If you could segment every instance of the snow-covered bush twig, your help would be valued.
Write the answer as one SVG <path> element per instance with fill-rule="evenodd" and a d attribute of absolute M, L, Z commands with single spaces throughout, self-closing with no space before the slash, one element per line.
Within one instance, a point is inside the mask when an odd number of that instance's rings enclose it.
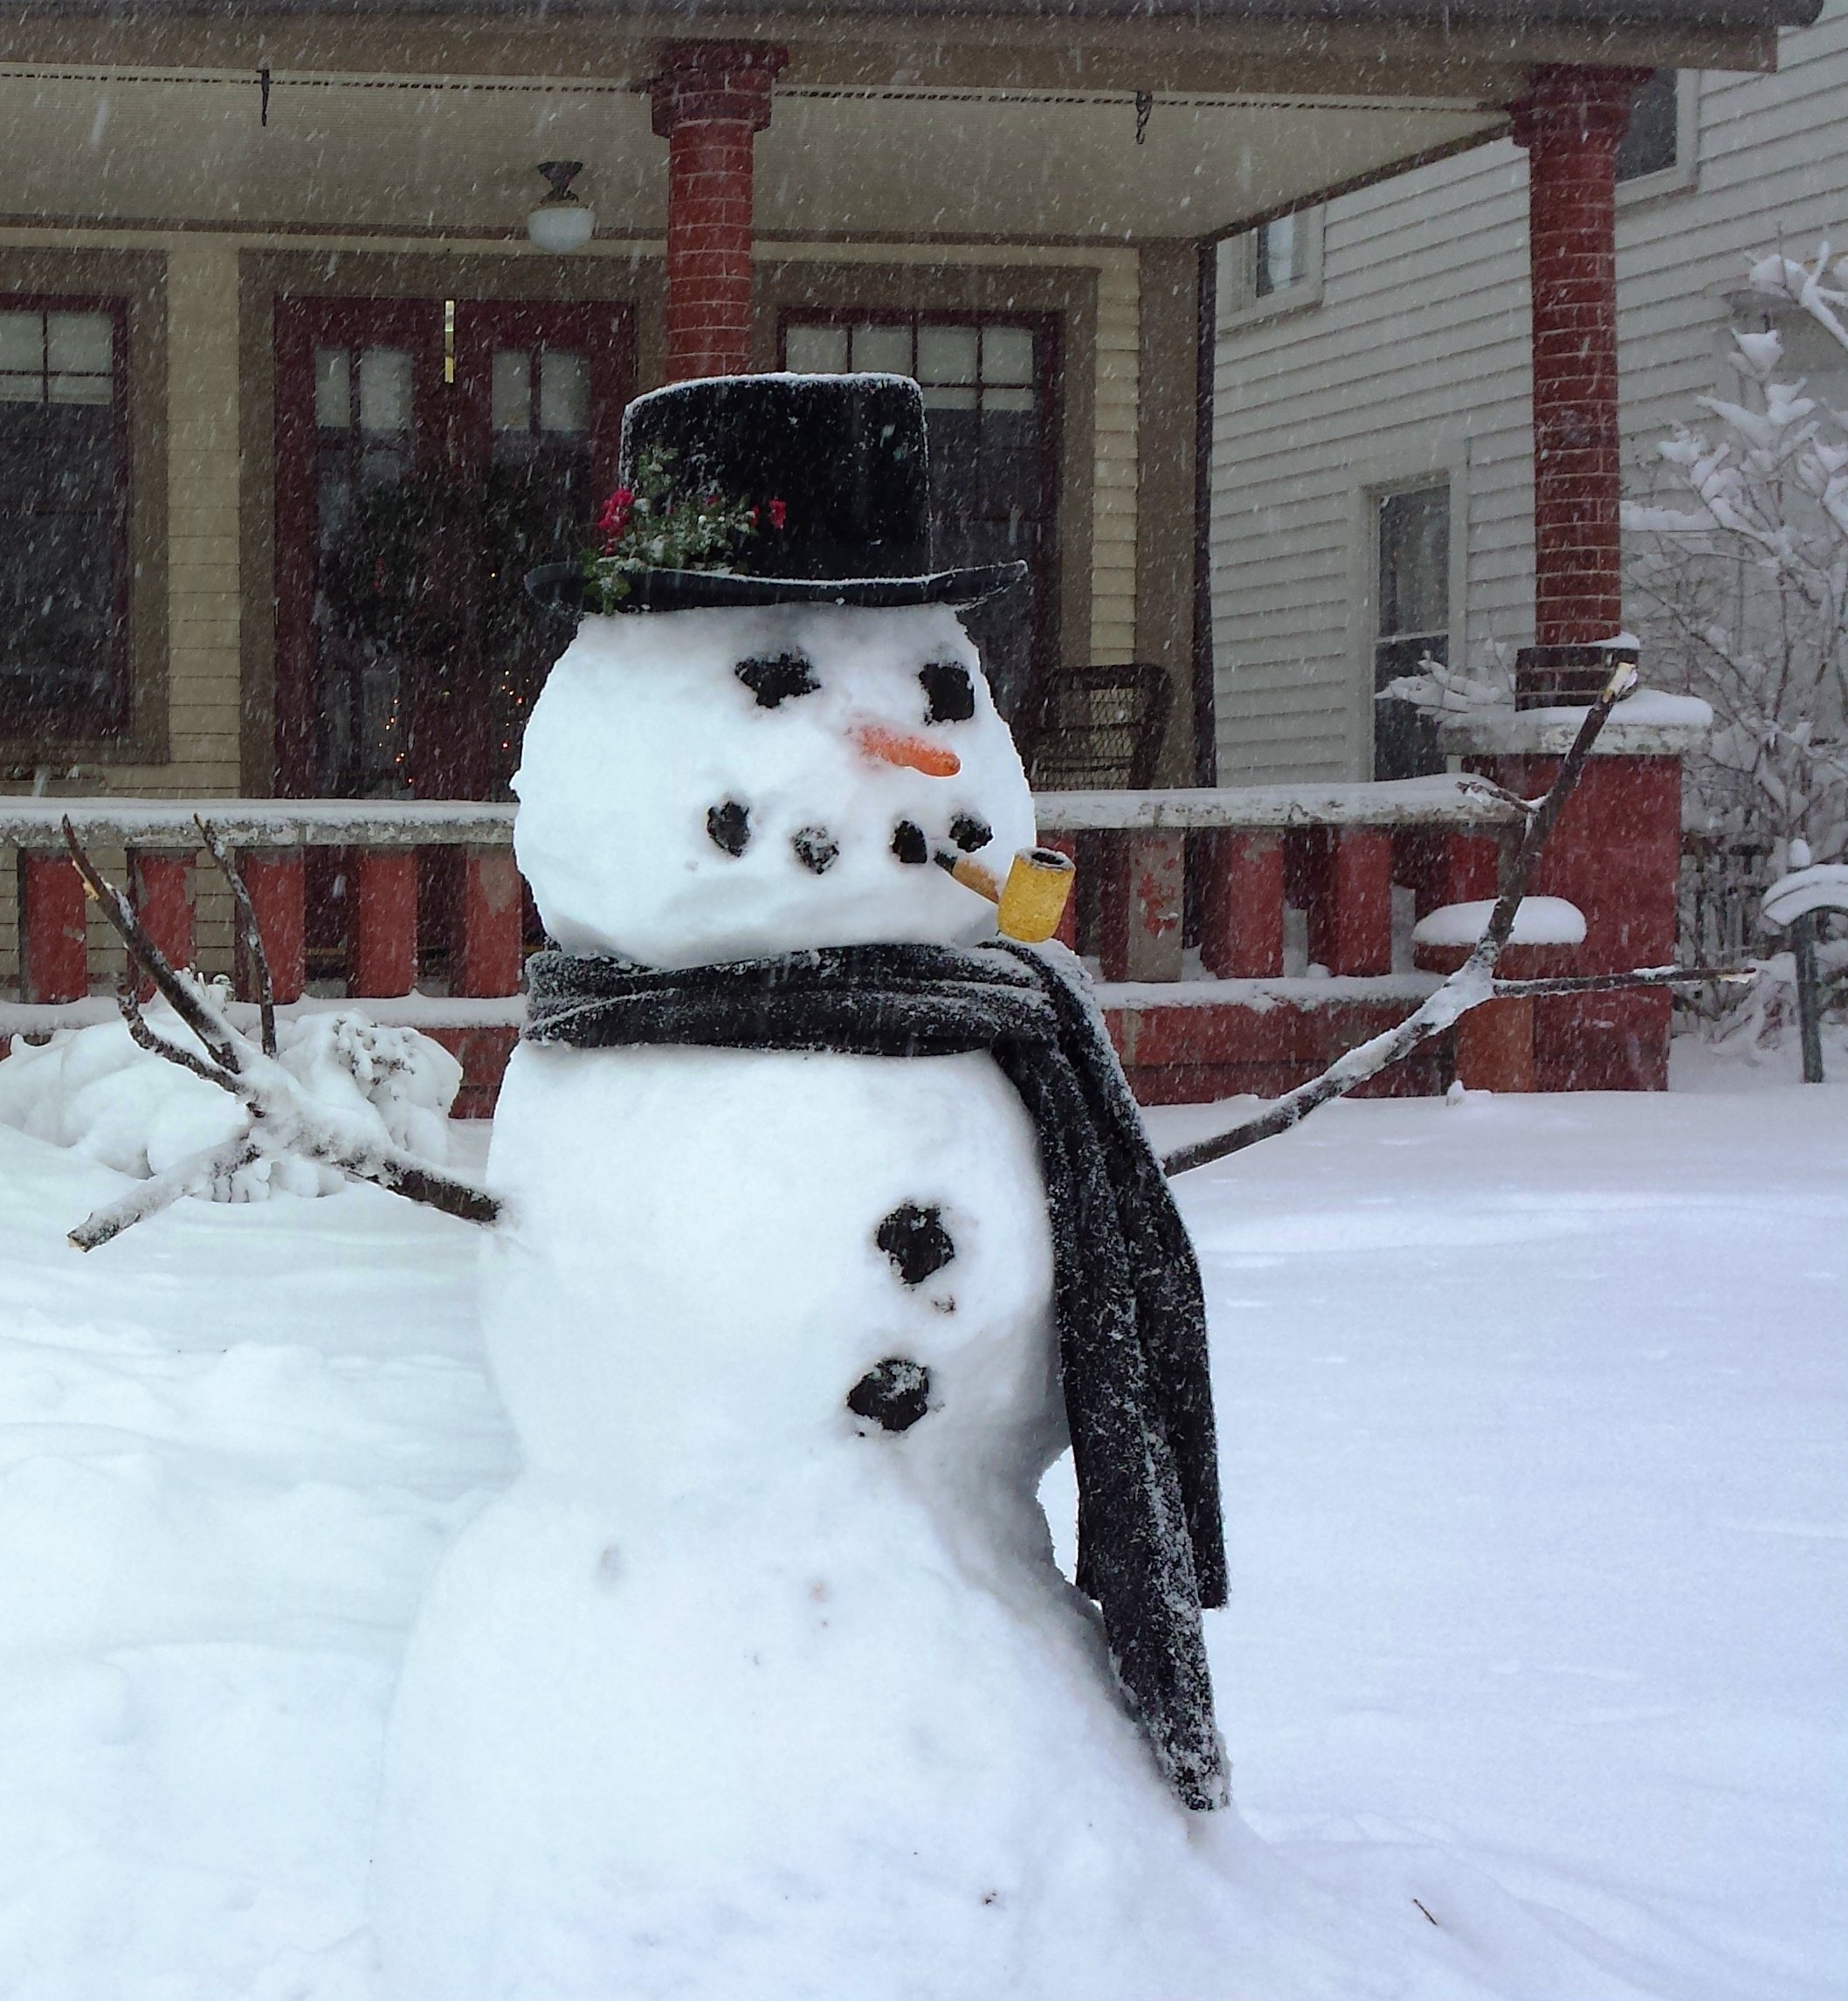
<path fill-rule="evenodd" d="M 176 969 L 142 926 L 125 896 L 100 873 L 66 818 L 64 837 L 86 887 L 124 942 L 130 965 L 119 990 L 119 1004 L 130 1034 L 140 1045 L 226 1091 L 244 1105 L 249 1122 L 242 1133 L 179 1164 L 93 1214 L 68 1235 L 77 1249 L 91 1250 L 186 1195 L 208 1192 L 216 1183 L 260 1156 L 290 1155 L 369 1182 L 464 1219 L 486 1224 L 495 1221 L 500 1207 L 492 1197 L 396 1149 L 329 1108 L 314 1104 L 276 1057 L 273 1007 L 264 1009 L 260 1041 L 254 1045 L 226 1019 L 203 980 Z M 157 1033 L 144 1019 L 137 997 L 136 969 L 150 979 L 205 1053 L 202 1057 Z M 248 894 L 216 832 L 200 822 L 207 847 L 231 885 L 241 914 L 250 910 Z M 261 992 L 272 993 L 262 943 L 251 912 L 245 937 Z"/>

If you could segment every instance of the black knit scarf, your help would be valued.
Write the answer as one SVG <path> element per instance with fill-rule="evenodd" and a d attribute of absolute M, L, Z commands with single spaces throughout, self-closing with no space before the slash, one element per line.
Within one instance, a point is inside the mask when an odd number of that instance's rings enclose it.
<path fill-rule="evenodd" d="M 913 1057 L 988 1051 L 1012 1082 L 1036 1126 L 1049 1203 L 1061 1378 L 1079 1487 L 1079 1586 L 1099 1603 L 1114 1666 L 1171 1784 L 1189 1808 L 1210 1809 L 1228 1797 L 1223 1753 L 1215 1725 L 1200 1610 L 1224 1603 L 1226 1584 L 1202 1288 L 1193 1251 L 1098 1013 L 1050 956 L 1006 943 L 968 949 L 914 944 L 832 948 L 672 972 L 548 950 L 529 962 L 527 1040 L 583 1047 L 665 1045 Z"/>

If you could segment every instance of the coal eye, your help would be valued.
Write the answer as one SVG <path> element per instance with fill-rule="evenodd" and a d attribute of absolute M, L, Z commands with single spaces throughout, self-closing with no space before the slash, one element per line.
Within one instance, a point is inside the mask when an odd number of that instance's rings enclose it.
<path fill-rule="evenodd" d="M 818 691 L 820 685 L 807 658 L 801 653 L 787 652 L 774 657 L 747 659 L 734 667 L 736 677 L 753 693 L 758 706 L 772 709 L 787 700 Z"/>
<path fill-rule="evenodd" d="M 919 678 L 927 701 L 926 721 L 932 723 L 952 722 L 969 720 L 975 715 L 975 696 L 972 679 L 967 668 L 955 662 L 931 662 L 920 668 Z"/>

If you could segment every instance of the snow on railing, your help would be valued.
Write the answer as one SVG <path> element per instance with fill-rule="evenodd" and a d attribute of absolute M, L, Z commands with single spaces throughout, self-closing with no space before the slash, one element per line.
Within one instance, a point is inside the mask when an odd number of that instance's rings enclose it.
<path fill-rule="evenodd" d="M 62 841 L 66 818 L 86 845 L 123 857 L 130 895 L 154 938 L 179 963 L 194 957 L 199 815 L 238 855 L 259 917 L 279 1003 L 310 1004 L 307 900 L 316 871 L 334 870 L 343 913 L 336 944 L 315 955 L 314 971 L 385 1018 L 459 1029 L 514 1025 L 526 945 L 525 904 L 511 852 L 513 804 L 445 801 L 69 798 L 0 797 L 0 841 L 18 850 L 17 949 L 10 967 L 0 956 L 0 1037 L 106 1014 L 104 995 L 93 996 L 84 892 Z M 1213 976 L 1274 982 L 1283 975 L 1286 904 L 1306 912 L 1309 958 L 1338 977 L 1391 972 L 1393 886 L 1413 887 L 1420 910 L 1493 890 L 1498 842 L 1521 822 L 1520 804 L 1481 778 L 1441 776 L 1380 783 L 1046 793 L 1036 801 L 1045 844 L 1075 854 L 1092 880 L 1069 914 L 1065 940 L 1097 954 L 1107 982 L 1171 982 L 1180 979 L 1185 905 L 1196 907 L 1203 969 Z M 426 917 L 435 907 L 437 937 L 419 934 L 420 854 Z M 445 994 L 417 992 L 421 969 Z"/>

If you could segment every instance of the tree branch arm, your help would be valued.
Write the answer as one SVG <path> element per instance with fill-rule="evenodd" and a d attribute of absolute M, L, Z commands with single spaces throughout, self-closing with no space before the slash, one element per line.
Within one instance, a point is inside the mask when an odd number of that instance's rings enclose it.
<path fill-rule="evenodd" d="M 1193 1142 L 1163 1156 L 1163 1173 L 1172 1176 L 1223 1158 L 1292 1128 L 1320 1106 L 1348 1092 L 1406 1055 L 1424 1041 L 1450 1027 L 1465 1011 L 1495 997 L 1494 966 L 1509 939 L 1534 863 L 1579 781 L 1601 730 L 1616 704 L 1633 689 L 1638 678 L 1635 667 L 1625 662 L 1614 672 L 1589 709 L 1548 790 L 1530 816 L 1512 859 L 1504 872 L 1501 890 L 1484 931 L 1465 963 L 1401 1024 L 1342 1055 L 1320 1074 L 1274 1101 L 1253 1117 L 1225 1133 Z"/>

